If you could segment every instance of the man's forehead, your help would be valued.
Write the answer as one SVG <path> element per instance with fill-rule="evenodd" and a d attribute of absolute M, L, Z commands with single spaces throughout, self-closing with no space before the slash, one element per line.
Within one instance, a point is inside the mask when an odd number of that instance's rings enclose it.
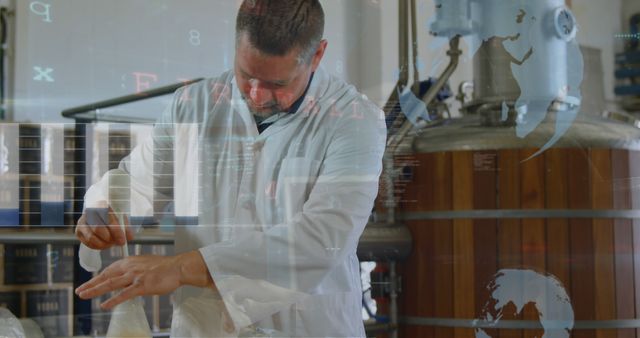
<path fill-rule="evenodd" d="M 238 36 L 239 37 L 236 43 L 236 48 L 237 52 L 241 51 L 244 53 L 250 53 L 258 57 L 265 58 L 269 58 L 276 59 L 280 61 L 289 61 L 289 60 L 298 62 L 302 49 L 293 45 L 287 53 L 282 55 L 272 54 L 263 51 L 259 48 L 255 47 L 251 41 L 247 33 L 240 32 Z"/>
<path fill-rule="evenodd" d="M 242 37 L 238 43 L 236 50 L 236 66 L 241 73 L 247 77 L 279 84 L 286 83 L 294 79 L 299 73 L 301 65 L 298 61 L 298 53 L 291 52 L 284 56 L 270 55 L 262 52 L 250 44 L 246 39 L 246 37 Z"/>
<path fill-rule="evenodd" d="M 295 76 L 295 72 L 293 75 L 289 76 L 285 74 L 279 77 L 275 78 L 263 78 L 259 75 L 255 75 L 241 68 L 241 66 L 238 66 L 238 69 L 244 77 L 251 79 L 256 79 L 261 81 L 279 85 L 283 85 L 289 83 Z"/>

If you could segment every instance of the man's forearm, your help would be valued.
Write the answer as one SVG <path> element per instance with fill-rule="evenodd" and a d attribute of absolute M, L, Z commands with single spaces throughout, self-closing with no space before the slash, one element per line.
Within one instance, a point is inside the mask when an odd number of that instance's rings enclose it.
<path fill-rule="evenodd" d="M 206 288 L 211 288 L 215 289 L 215 285 L 205 262 L 199 251 L 196 250 L 185 253 L 176 256 L 176 264 L 178 264 L 180 268 L 180 284 Z"/>

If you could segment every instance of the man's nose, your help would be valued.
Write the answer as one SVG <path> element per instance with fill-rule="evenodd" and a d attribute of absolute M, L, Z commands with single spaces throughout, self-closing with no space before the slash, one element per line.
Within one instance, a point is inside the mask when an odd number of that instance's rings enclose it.
<path fill-rule="evenodd" d="M 264 88 L 260 82 L 256 80 L 252 80 L 250 83 L 250 87 L 249 96 L 254 104 L 261 106 L 265 106 L 270 104 L 273 100 L 273 95 L 268 89 Z"/>

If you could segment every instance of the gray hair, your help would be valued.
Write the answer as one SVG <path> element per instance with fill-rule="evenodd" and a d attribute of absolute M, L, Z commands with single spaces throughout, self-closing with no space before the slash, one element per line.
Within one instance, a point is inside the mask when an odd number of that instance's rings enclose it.
<path fill-rule="evenodd" d="M 236 40 L 239 40 L 242 34 L 246 34 L 250 44 L 264 54 L 275 56 L 282 56 L 294 49 L 300 49 L 299 63 L 310 62 L 324 34 L 324 12 L 318 0 L 244 0 L 239 10 L 236 22 Z"/>

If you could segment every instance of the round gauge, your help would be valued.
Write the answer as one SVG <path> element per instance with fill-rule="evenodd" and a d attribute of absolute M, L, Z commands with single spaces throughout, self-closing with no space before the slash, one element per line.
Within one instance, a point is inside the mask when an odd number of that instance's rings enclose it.
<path fill-rule="evenodd" d="M 566 41 L 569 41 L 576 37 L 577 29 L 577 22 L 575 17 L 571 11 L 567 8 L 562 7 L 557 9 L 554 14 L 554 22 L 556 34 L 562 39 Z"/>

